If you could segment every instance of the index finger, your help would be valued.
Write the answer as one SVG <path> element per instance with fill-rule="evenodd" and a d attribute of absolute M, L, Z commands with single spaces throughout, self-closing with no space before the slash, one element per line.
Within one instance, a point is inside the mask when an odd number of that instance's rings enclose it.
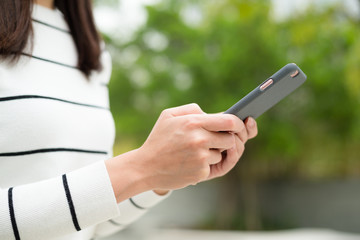
<path fill-rule="evenodd" d="M 245 127 L 244 123 L 237 117 L 235 115 L 229 114 L 202 114 L 204 115 L 200 115 L 196 116 L 200 119 L 201 123 L 201 125 L 205 130 L 217 132 L 222 132 L 220 131 L 227 132 L 240 133 Z"/>

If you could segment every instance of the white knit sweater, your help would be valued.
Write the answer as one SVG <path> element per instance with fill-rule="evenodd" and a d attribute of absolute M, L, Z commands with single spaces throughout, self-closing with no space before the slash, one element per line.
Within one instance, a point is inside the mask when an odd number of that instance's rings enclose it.
<path fill-rule="evenodd" d="M 104 161 L 112 156 L 112 148 L 115 132 L 113 119 L 109 109 L 107 84 L 110 78 L 111 62 L 109 55 L 105 50 L 102 55 L 103 72 L 93 73 L 89 81 L 76 67 L 77 63 L 76 50 L 67 25 L 61 13 L 57 10 L 52 10 L 35 5 L 33 13 L 34 43 L 33 51 L 30 56 L 26 55 L 22 56 L 18 64 L 11 66 L 4 62 L 0 63 L 0 240 L 15 239 L 65 239 L 84 240 L 106 235 L 115 232 L 136 219 L 148 209 L 164 198 L 157 195 L 151 191 L 143 193 L 117 205 Z"/>

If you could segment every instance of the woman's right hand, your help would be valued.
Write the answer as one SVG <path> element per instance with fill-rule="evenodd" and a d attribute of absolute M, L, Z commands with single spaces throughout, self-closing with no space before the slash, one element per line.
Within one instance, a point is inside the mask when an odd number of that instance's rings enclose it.
<path fill-rule="evenodd" d="M 210 173 L 209 165 L 216 164 L 222 160 L 222 156 L 219 149 L 231 149 L 235 144 L 235 139 L 234 134 L 229 132 L 238 132 L 242 125 L 235 116 L 222 114 L 205 114 L 197 104 L 190 104 L 183 106 L 164 110 L 160 116 L 148 138 L 139 150 L 141 156 L 144 169 L 150 170 L 153 175 L 148 181 L 155 189 L 177 189 L 206 180 Z"/>
<path fill-rule="evenodd" d="M 243 146 L 249 137 L 248 131 L 245 125 L 240 119 L 233 115 L 229 114 L 207 114 L 202 111 L 198 105 L 192 104 L 183 106 L 164 110 L 161 114 L 148 138 L 140 148 L 124 155 L 126 160 L 122 162 L 122 170 L 113 171 L 108 167 L 110 178 L 112 174 L 117 174 L 128 173 L 127 182 L 131 176 L 128 170 L 133 173 L 135 179 L 133 183 L 140 182 L 141 191 L 156 189 L 169 190 L 178 189 L 207 180 L 211 174 L 211 166 L 222 162 L 224 159 L 222 152 L 227 150 L 239 152 L 234 156 L 240 158 L 243 151 Z M 121 154 L 120 156 L 115 158 L 123 158 Z"/>

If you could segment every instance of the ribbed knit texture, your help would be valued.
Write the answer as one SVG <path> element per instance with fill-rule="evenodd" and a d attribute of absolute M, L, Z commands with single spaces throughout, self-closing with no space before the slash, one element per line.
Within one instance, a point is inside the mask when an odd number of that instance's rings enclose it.
<path fill-rule="evenodd" d="M 107 86 L 111 71 L 111 60 L 109 54 L 104 50 L 101 57 L 103 68 L 102 72 L 92 74 L 89 80 L 76 68 L 77 60 L 76 50 L 67 25 L 61 13 L 57 10 L 51 10 L 35 5 L 32 18 L 34 30 L 34 48 L 32 53 L 25 51 L 18 64 L 12 66 L 4 62 L 0 63 L 0 240 L 15 239 L 70 239 L 83 240 L 112 233 L 122 228 L 143 214 L 147 209 L 163 199 L 151 191 L 117 204 L 113 193 L 111 184 L 104 161 L 112 156 L 112 149 L 115 133 L 114 123 L 109 107 Z"/>

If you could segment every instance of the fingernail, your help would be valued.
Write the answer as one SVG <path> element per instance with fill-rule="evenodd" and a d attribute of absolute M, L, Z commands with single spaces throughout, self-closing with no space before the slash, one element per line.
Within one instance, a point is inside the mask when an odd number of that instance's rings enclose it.
<path fill-rule="evenodd" d="M 255 120 L 253 118 L 249 117 L 247 121 L 247 126 L 251 128 L 255 126 Z"/>

